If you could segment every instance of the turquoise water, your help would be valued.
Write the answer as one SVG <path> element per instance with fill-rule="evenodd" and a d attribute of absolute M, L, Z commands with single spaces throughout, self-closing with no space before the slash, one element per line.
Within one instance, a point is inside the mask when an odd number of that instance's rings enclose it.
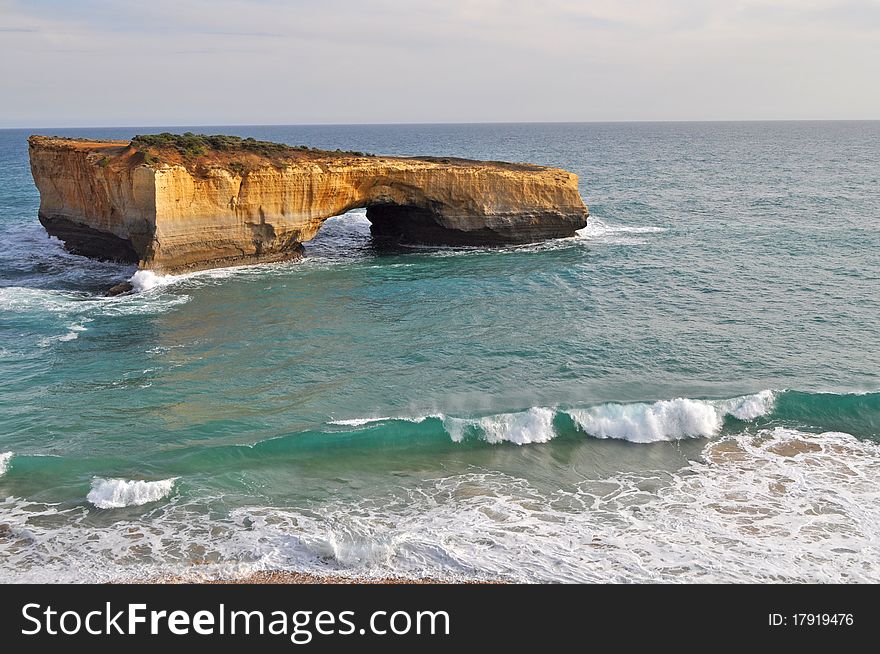
<path fill-rule="evenodd" d="M 0 499 L 0 580 L 127 580 L 171 573 L 199 578 L 280 569 L 370 577 L 394 575 L 546 581 L 880 581 L 880 122 L 178 128 L 389 154 L 431 154 L 535 162 L 577 172 L 592 221 L 576 238 L 506 249 L 382 249 L 373 245 L 363 211 L 328 220 L 300 262 L 163 277 L 138 273 L 136 295 L 104 299 L 102 292 L 136 270 L 68 255 L 37 223 L 38 196 L 28 171 L 26 131 L 0 130 Z M 165 129 L 42 130 L 40 133 L 109 138 Z"/>

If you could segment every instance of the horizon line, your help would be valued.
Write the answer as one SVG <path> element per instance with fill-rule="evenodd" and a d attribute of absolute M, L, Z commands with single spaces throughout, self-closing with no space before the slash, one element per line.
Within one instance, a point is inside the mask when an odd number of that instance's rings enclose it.
<path fill-rule="evenodd" d="M 619 120 L 544 121 L 463 121 L 447 122 L 425 121 L 401 122 L 373 122 L 353 123 L 331 122 L 326 123 L 316 122 L 290 123 L 209 123 L 199 124 L 193 123 L 163 124 L 73 125 L 49 125 L 0 127 L 0 131 L 63 129 L 103 129 L 154 128 L 217 127 L 350 127 L 411 126 L 468 125 L 565 125 L 588 124 L 659 124 L 710 123 L 797 123 L 820 122 L 879 122 L 880 118 L 796 118 L 788 119 L 774 118 L 772 119 L 699 119 Z"/>

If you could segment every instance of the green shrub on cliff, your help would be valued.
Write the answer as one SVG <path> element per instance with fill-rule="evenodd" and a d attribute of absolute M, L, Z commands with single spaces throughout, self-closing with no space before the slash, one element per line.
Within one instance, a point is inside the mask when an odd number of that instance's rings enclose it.
<path fill-rule="evenodd" d="M 234 153 L 239 152 L 247 152 L 269 157 L 282 155 L 296 151 L 303 151 L 319 153 L 326 152 L 319 149 L 303 145 L 293 147 L 285 144 L 227 135 L 209 135 L 186 132 L 182 134 L 174 134 L 165 132 L 160 134 L 138 135 L 132 139 L 132 145 L 139 149 L 162 148 L 173 148 L 186 157 L 195 157 L 203 155 L 210 151 Z M 358 156 L 374 156 L 363 152 L 337 150 L 335 153 Z"/>
<path fill-rule="evenodd" d="M 241 162 L 237 161 L 233 161 L 228 164 L 228 169 L 242 177 L 248 172 L 247 166 Z"/>

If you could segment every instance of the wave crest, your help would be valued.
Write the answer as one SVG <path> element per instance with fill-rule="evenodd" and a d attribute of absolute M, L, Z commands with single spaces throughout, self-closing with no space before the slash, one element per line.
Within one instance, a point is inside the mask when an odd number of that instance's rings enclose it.
<path fill-rule="evenodd" d="M 702 400 L 679 398 L 648 403 L 617 404 L 611 403 L 585 408 L 560 409 L 544 407 L 533 407 L 521 412 L 502 413 L 478 417 L 460 417 L 438 413 L 416 416 L 370 417 L 330 420 L 328 425 L 358 428 L 383 423 L 405 422 L 419 424 L 432 419 L 439 421 L 451 440 L 457 443 L 471 437 L 480 438 L 492 445 L 507 442 L 519 445 L 548 442 L 558 435 L 557 426 L 564 431 L 564 425 L 553 425 L 560 414 L 568 415 L 579 430 L 593 437 L 603 439 L 611 438 L 643 443 L 715 436 L 719 434 L 727 416 L 744 421 L 752 421 L 773 411 L 776 398 L 775 391 L 765 390 L 755 394 L 722 400 Z"/>
<path fill-rule="evenodd" d="M 14 452 L 5 452 L 0 454 L 0 476 L 3 476 L 7 471 Z"/>
<path fill-rule="evenodd" d="M 378 417 L 376 418 L 360 418 L 348 419 L 330 420 L 327 424 L 338 426 L 351 426 L 358 427 L 366 425 L 396 419 L 392 417 Z"/>
<path fill-rule="evenodd" d="M 494 444 L 504 442 L 509 442 L 519 445 L 547 442 L 556 436 L 553 426 L 555 410 L 539 407 L 534 407 L 524 412 L 499 414 L 474 419 L 458 418 L 447 416 L 443 418 L 443 426 L 454 442 L 461 442 L 470 431 L 478 431 L 487 442 Z"/>
<path fill-rule="evenodd" d="M 151 482 L 139 480 L 109 479 L 95 478 L 92 483 L 92 488 L 86 499 L 99 509 L 121 508 L 131 506 L 137 506 L 160 500 L 170 494 L 177 479 L 175 478 Z"/>
<path fill-rule="evenodd" d="M 725 414 L 740 420 L 750 421 L 770 413 L 774 407 L 776 395 L 772 390 L 763 390 L 758 393 L 722 401 L 715 403 L 716 407 Z"/>
<path fill-rule="evenodd" d="M 774 400 L 774 392 L 766 390 L 753 395 L 718 401 L 681 398 L 657 401 L 652 404 L 605 404 L 585 409 L 569 409 L 565 411 L 581 430 L 594 437 L 603 439 L 610 438 L 642 443 L 716 436 L 721 430 L 725 417 L 730 416 L 742 420 L 753 420 L 772 411 Z"/>

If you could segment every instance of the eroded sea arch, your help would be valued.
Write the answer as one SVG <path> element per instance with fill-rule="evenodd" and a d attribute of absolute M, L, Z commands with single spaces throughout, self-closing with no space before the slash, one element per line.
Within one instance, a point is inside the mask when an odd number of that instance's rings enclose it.
<path fill-rule="evenodd" d="M 39 217 L 48 232 L 62 239 L 70 250 L 92 257 L 137 261 L 140 267 L 168 272 L 273 261 L 299 256 L 302 243 L 312 239 L 326 219 L 365 207 L 375 237 L 392 242 L 452 245 L 494 245 L 529 242 L 571 236 L 586 225 L 588 212 L 579 193 L 577 176 L 564 170 L 533 165 L 430 157 L 402 158 L 316 150 L 271 144 L 190 151 L 177 147 L 124 142 L 90 141 L 34 136 L 29 139 L 31 167 L 41 198 Z"/>

